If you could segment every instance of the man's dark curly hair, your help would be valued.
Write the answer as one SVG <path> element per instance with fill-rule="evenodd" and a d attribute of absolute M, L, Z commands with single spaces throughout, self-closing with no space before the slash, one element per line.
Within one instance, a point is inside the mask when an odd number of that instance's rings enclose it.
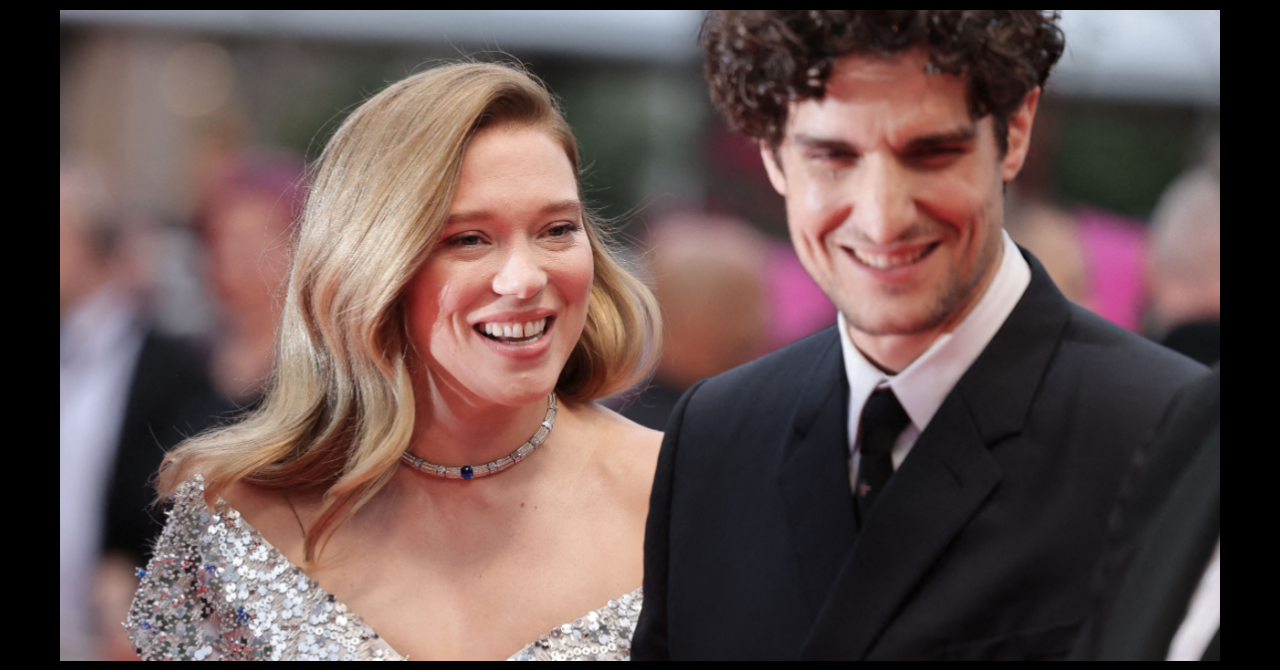
<path fill-rule="evenodd" d="M 893 55 L 918 46 L 927 48 L 931 69 L 967 77 L 969 110 L 975 119 L 992 113 L 1001 154 L 1007 150 L 1007 121 L 1033 87 L 1042 86 L 1064 49 L 1057 13 L 1038 10 L 713 10 L 704 19 L 699 42 L 706 53 L 705 70 L 713 102 L 733 128 L 776 148 L 784 136 L 789 102 L 822 97 L 836 58 L 852 54 Z"/>

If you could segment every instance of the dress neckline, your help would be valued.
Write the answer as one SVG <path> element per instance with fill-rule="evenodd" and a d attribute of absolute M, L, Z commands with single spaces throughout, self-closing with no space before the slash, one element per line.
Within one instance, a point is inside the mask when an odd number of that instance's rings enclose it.
<path fill-rule="evenodd" d="M 306 580 L 309 589 L 314 588 L 333 604 L 335 610 L 344 614 L 350 623 L 363 629 L 371 639 L 380 639 L 387 652 L 407 661 L 408 656 L 399 652 L 355 611 L 321 586 L 318 581 L 289 559 L 236 509 L 219 496 L 214 509 L 210 512 L 215 518 L 219 516 L 232 520 L 264 547 L 272 562 L 283 566 L 299 580 Z M 525 660 L 520 657 L 532 654 L 539 646 L 549 650 L 548 642 L 565 635 L 567 639 L 577 630 L 589 625 L 599 617 L 613 614 L 615 608 L 621 613 L 635 603 L 642 602 L 643 587 L 639 587 L 617 599 L 611 599 L 603 606 L 582 617 L 552 628 L 550 632 L 514 651 L 506 660 Z"/>
<path fill-rule="evenodd" d="M 214 517 L 215 524 L 219 516 L 232 520 L 264 548 L 269 555 L 270 562 L 285 566 L 286 570 L 300 580 L 306 580 L 308 590 L 313 589 L 322 594 L 332 603 L 335 610 L 345 615 L 348 620 L 369 633 L 371 637 L 380 639 L 388 652 L 406 660 L 409 658 L 395 650 L 388 641 L 383 637 L 357 613 L 330 592 L 323 588 L 315 578 L 305 572 L 301 567 L 294 563 L 243 516 L 241 512 L 232 506 L 219 496 L 214 507 L 210 512 Z"/>

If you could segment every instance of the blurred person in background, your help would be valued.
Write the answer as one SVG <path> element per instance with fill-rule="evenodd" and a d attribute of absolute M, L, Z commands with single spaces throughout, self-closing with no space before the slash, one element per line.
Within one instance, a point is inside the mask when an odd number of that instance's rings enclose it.
<path fill-rule="evenodd" d="M 1079 660 L 1221 660 L 1220 645 L 1221 607 L 1221 472 L 1221 381 L 1220 366 L 1215 364 L 1211 372 L 1182 393 L 1150 440 L 1136 453 L 1109 521 L 1107 547 L 1097 566 L 1090 619 L 1077 643 L 1073 657 Z"/>
<path fill-rule="evenodd" d="M 196 228 L 204 243 L 207 280 L 218 306 L 219 325 L 212 342 L 210 373 L 217 389 L 236 406 L 248 406 L 257 403 L 271 367 L 291 241 L 291 224 L 300 213 L 306 196 L 303 158 L 285 151 L 245 153 L 231 160 L 224 173 L 214 178 L 203 198 L 202 212 L 196 217 Z"/>
<path fill-rule="evenodd" d="M 769 246 L 765 237 L 740 220 L 714 215 L 683 213 L 662 219 L 651 228 L 647 239 L 649 271 L 662 312 L 665 329 L 661 357 L 652 381 L 622 413 L 639 424 L 662 431 L 671 410 L 684 391 L 696 381 L 722 373 L 764 353 L 769 334 L 766 275 Z"/>
<path fill-rule="evenodd" d="M 1024 200 L 1014 194 L 1009 197 L 1006 228 L 1014 241 L 1041 259 L 1046 271 L 1067 299 L 1135 333 L 1142 329 L 1142 319 L 1147 300 L 1147 279 L 1144 266 L 1147 262 L 1148 230 L 1142 222 L 1111 212 L 1089 207 L 1070 211 L 1034 197 Z"/>
<path fill-rule="evenodd" d="M 595 401 L 629 387 L 648 373 L 658 346 L 659 312 L 648 288 L 622 268 L 582 199 L 576 139 L 544 85 L 513 65 L 465 63 L 438 67 L 392 84 L 347 116 L 324 150 L 306 205 L 287 284 L 273 378 L 260 405 L 240 422 L 196 438 L 168 455 L 158 488 L 174 505 L 126 621 L 139 654 L 146 659 L 464 659 L 625 658 L 641 604 L 644 520 L 661 436 L 602 407 Z"/>
<path fill-rule="evenodd" d="M 161 523 L 148 509 L 153 497 L 150 483 L 167 449 L 187 435 L 203 429 L 217 410 L 202 361 L 187 344 L 156 331 L 149 322 L 142 299 L 129 280 L 128 236 L 137 232 L 126 226 L 97 172 L 82 163 L 63 161 L 60 168 L 60 647 L 63 658 L 108 658 L 131 654 L 118 625 L 136 581 L 132 570 L 145 562 Z"/>
<path fill-rule="evenodd" d="M 1076 219 L 1070 212 L 1041 201 L 1010 203 L 1007 214 L 1006 229 L 1014 241 L 1035 255 L 1041 262 L 1050 278 L 1068 300 L 1087 309 L 1093 310 L 1089 287 L 1088 266 Z"/>
<path fill-rule="evenodd" d="M 1146 299 L 1144 268 L 1148 238 L 1146 226 L 1140 221 L 1111 212 L 1090 207 L 1068 210 L 1036 195 L 1024 195 L 1020 189 L 1011 189 L 1006 203 L 1006 229 L 1013 240 L 1040 259 L 1047 273 L 1068 300 L 1118 325 L 1135 332 L 1140 330 Z"/>
<path fill-rule="evenodd" d="M 1208 164 L 1189 171 L 1173 182 L 1162 195 L 1153 215 L 1147 268 L 1152 325 L 1164 345 L 1209 365 L 1220 359 L 1221 339 L 1220 313 L 1221 307 L 1220 175 L 1216 160 L 1211 159 Z"/>

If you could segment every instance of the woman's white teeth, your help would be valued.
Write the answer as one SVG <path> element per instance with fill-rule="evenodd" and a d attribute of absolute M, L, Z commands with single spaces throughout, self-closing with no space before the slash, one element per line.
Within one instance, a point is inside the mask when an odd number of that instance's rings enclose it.
<path fill-rule="evenodd" d="M 482 330 L 484 334 L 497 338 L 512 339 L 524 339 L 533 338 L 542 334 L 545 329 L 547 319 L 543 318 L 538 320 L 521 323 L 484 323 Z"/>
<path fill-rule="evenodd" d="M 908 265 L 917 261 L 933 248 L 931 244 L 922 248 L 915 253 L 903 255 L 876 254 L 853 249 L 853 253 L 860 262 L 877 269 L 888 269 Z"/>

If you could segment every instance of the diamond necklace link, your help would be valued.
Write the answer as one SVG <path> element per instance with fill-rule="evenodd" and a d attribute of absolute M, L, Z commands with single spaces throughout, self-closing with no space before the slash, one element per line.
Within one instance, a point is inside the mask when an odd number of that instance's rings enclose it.
<path fill-rule="evenodd" d="M 553 391 L 548 397 L 548 408 L 545 416 L 534 435 L 511 454 L 482 465 L 453 467 L 434 464 L 413 455 L 406 451 L 401 456 L 402 463 L 426 474 L 449 479 L 461 479 L 468 480 L 493 475 L 509 468 L 529 455 L 543 443 L 553 427 L 558 407 L 555 395 Z"/>

